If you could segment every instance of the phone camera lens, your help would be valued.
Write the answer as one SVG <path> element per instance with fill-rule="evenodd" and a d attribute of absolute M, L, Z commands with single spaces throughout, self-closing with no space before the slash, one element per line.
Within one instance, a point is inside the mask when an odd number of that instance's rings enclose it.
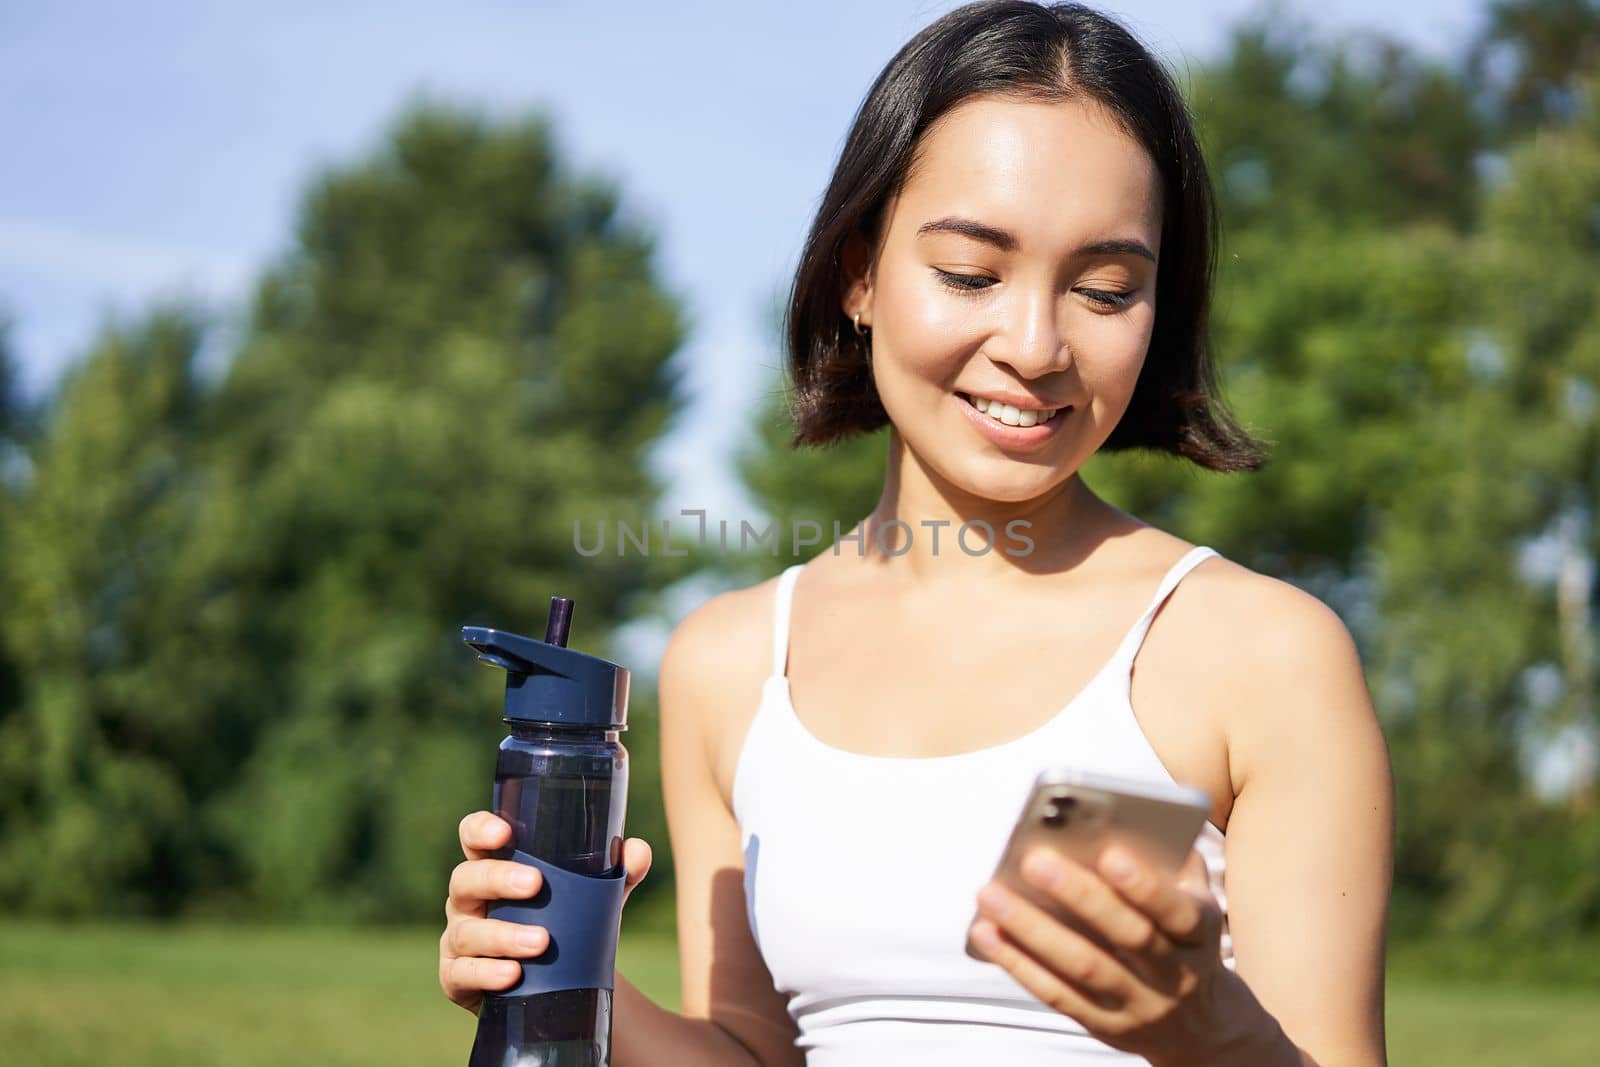
<path fill-rule="evenodd" d="M 1041 820 L 1045 825 L 1054 827 L 1063 825 L 1067 822 L 1072 810 L 1077 804 L 1077 798 L 1069 794 L 1062 794 L 1050 797 L 1041 815 Z"/>

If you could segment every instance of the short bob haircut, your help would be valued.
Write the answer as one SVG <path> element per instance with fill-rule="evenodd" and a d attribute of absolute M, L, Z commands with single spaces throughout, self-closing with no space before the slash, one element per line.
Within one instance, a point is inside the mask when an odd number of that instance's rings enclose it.
<path fill-rule="evenodd" d="M 788 302 L 785 324 L 796 430 L 791 446 L 818 446 L 880 428 L 890 422 L 873 383 L 866 345 L 840 310 L 846 283 L 840 257 L 848 238 L 858 234 L 874 251 L 881 240 L 887 202 L 904 186 L 919 139 L 944 113 L 980 93 L 1046 102 L 1083 98 L 1102 103 L 1146 150 L 1159 170 L 1163 191 L 1163 219 L 1158 262 L 1156 316 L 1149 349 L 1127 411 L 1101 450 L 1144 449 L 1181 456 L 1209 470 L 1258 470 L 1265 464 L 1265 447 L 1236 424 L 1222 403 L 1209 347 L 1209 310 L 1215 269 L 1217 216 L 1210 179 L 1185 103 L 1167 73 L 1130 32 L 1113 19 L 1077 3 L 1038 4 L 1021 0 L 980 0 L 947 13 L 912 38 L 882 70 L 859 109 L 803 248 Z"/>

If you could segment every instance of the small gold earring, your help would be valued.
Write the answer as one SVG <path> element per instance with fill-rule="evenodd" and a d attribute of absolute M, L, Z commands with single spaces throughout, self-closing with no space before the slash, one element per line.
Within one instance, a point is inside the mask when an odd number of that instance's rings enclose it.
<path fill-rule="evenodd" d="M 863 329 L 860 323 L 860 318 L 861 314 L 858 310 L 853 317 L 853 322 L 855 331 L 858 336 L 865 336 L 870 331 L 870 327 Z"/>

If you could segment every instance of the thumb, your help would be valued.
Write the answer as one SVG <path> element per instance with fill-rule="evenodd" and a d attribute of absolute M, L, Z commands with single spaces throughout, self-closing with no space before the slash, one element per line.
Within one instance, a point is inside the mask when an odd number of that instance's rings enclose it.
<path fill-rule="evenodd" d="M 649 844 L 641 838 L 627 838 L 624 843 L 624 858 L 625 876 L 624 901 L 645 877 L 649 870 L 653 859 L 653 853 Z"/>

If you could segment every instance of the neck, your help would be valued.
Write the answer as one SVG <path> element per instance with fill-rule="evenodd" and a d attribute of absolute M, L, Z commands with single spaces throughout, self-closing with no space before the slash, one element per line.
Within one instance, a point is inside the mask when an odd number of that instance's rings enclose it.
<path fill-rule="evenodd" d="M 1071 569 L 1105 538 L 1118 511 L 1094 495 L 1077 472 L 1045 492 L 1026 500 L 1000 501 L 966 492 L 923 465 L 891 426 L 884 486 L 877 505 L 853 532 L 862 536 L 861 558 L 902 570 L 907 577 L 919 580 L 1001 578 L 1021 572 L 1038 573 Z M 854 544 L 839 547 L 841 555 L 858 550 Z M 958 541 L 963 524 L 968 530 Z"/>

